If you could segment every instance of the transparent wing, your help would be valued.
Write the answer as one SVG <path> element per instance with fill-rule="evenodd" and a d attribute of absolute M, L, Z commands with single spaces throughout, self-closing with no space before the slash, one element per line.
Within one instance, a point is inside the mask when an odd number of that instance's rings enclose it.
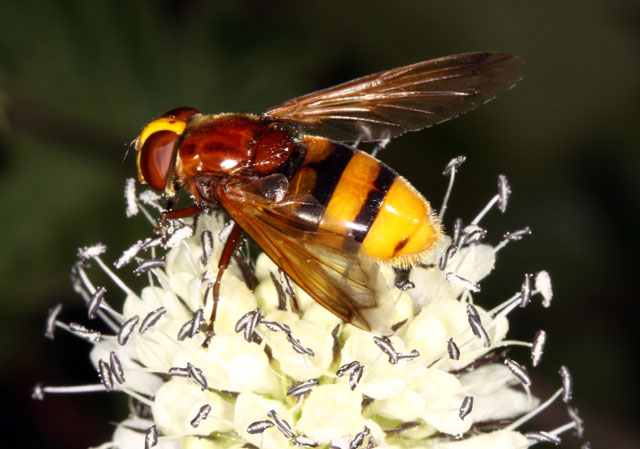
<path fill-rule="evenodd" d="M 522 77 L 521 70 L 522 60 L 515 55 L 500 53 L 479 52 L 450 56 L 422 62 L 366 76 L 326 89 L 298 97 L 271 108 L 263 114 L 269 118 L 301 125 L 327 137 L 342 141 L 376 141 L 397 136 L 405 132 L 418 130 L 450 119 L 492 99 L 500 92 L 509 89 Z"/>
<path fill-rule="evenodd" d="M 322 207 L 309 198 L 298 198 L 286 197 L 273 199 L 273 195 L 264 195 L 266 186 L 282 184 L 281 180 L 260 180 L 253 184 L 238 186 L 217 195 L 222 206 L 232 218 L 290 278 L 319 303 L 339 317 L 361 328 L 383 334 L 389 334 L 389 316 L 393 305 L 388 293 L 388 288 L 375 262 L 360 251 L 361 245 L 352 238 L 316 229 L 304 217 L 311 207 Z M 307 212 L 298 214 L 299 209 Z"/>

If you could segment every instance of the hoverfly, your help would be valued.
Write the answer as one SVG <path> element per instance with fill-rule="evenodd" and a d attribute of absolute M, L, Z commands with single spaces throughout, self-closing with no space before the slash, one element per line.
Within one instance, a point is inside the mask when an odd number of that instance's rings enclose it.
<path fill-rule="evenodd" d="M 219 262 L 213 297 L 214 301 L 207 342 L 212 334 L 221 279 L 243 231 L 297 284 L 319 303 L 339 317 L 363 329 L 384 333 L 388 328 L 391 304 L 385 298 L 386 284 L 382 279 L 378 264 L 385 263 L 406 268 L 421 260 L 442 236 L 441 226 L 428 202 L 403 178 L 392 169 L 372 156 L 353 147 L 348 143 L 382 141 L 445 121 L 492 99 L 500 92 L 511 88 L 521 77 L 521 59 L 511 54 L 479 52 L 434 59 L 374 74 L 289 100 L 258 115 L 230 113 L 205 115 L 192 108 L 175 109 L 147 125 L 133 143 L 137 151 L 138 179 L 170 199 L 165 218 L 177 218 L 195 214 L 204 209 L 222 207 L 234 222 Z M 170 210 L 180 187 L 187 190 L 195 204 L 183 210 Z"/>

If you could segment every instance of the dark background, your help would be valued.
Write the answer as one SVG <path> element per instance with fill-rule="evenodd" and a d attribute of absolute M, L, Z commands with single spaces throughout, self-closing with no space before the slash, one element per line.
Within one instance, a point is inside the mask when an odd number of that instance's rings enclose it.
<path fill-rule="evenodd" d="M 65 302 L 64 319 L 82 321 L 84 313 L 67 280 L 77 247 L 99 241 L 109 244 L 108 262 L 150 229 L 141 219 L 125 220 L 122 190 L 125 178 L 136 174 L 133 156 L 122 162 L 125 147 L 145 123 L 176 106 L 191 105 L 205 112 L 258 112 L 289 98 L 372 72 L 440 56 L 476 50 L 513 51 L 526 60 L 525 78 L 516 88 L 470 114 L 431 129 L 397 138 L 380 157 L 405 176 L 439 208 L 446 183 L 440 172 L 449 159 L 461 153 L 469 157 L 458 178 L 445 224 L 449 227 L 457 215 L 469 222 L 495 192 L 497 174 L 507 174 L 514 191 L 506 216 L 493 211 L 484 223 L 490 231 L 489 242 L 498 243 L 503 232 L 530 225 L 534 235 L 501 251 L 496 271 L 485 283 L 476 301 L 490 308 L 519 289 L 524 272 L 550 271 L 555 289 L 554 307 L 544 311 L 538 303 L 513 315 L 511 337 L 529 340 L 537 328 L 546 328 L 550 338 L 542 366 L 532 371 L 537 394 L 548 395 L 559 385 L 558 366 L 567 364 L 575 377 L 575 401 L 587 422 L 587 436 L 595 447 L 636 448 L 638 385 L 634 362 L 637 349 L 637 281 L 639 184 L 640 8 L 638 2 L 614 0 L 526 1 L 326 1 L 317 3 L 286 1 L 25 1 L 5 2 L 0 13 L 0 184 L 3 200 L 0 272 L 0 375 L 5 447 L 79 448 L 109 440 L 113 423 L 127 416 L 123 395 L 50 396 L 42 403 L 29 400 L 31 385 L 39 380 L 52 385 L 96 382 L 87 357 L 88 345 L 61 333 L 53 343 L 42 336 L 46 310 L 58 302 Z M 566 421 L 560 405 L 533 423 L 533 428 L 550 430 Z M 510 355 L 524 361 L 528 354 L 523 350 Z M 580 445 L 567 434 L 566 448 Z"/>

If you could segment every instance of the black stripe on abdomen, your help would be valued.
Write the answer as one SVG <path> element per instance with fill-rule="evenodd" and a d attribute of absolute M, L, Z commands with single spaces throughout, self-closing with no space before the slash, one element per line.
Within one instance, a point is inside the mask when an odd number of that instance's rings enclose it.
<path fill-rule="evenodd" d="M 317 181 L 311 193 L 316 200 L 325 208 L 330 200 L 335 189 L 338 184 L 345 169 L 355 152 L 351 147 L 338 143 L 332 142 L 333 150 L 330 155 L 321 161 L 308 164 L 308 166 L 316 170 L 317 174 Z"/>
<path fill-rule="evenodd" d="M 323 160 L 302 165 L 313 169 L 316 173 L 316 181 L 310 193 L 317 202 L 313 204 L 302 204 L 296 209 L 296 214 L 299 218 L 313 226 L 318 226 L 329 202 L 337 186 L 346 167 L 356 152 L 350 147 L 336 142 L 329 142 L 332 146 L 330 154 Z"/>
<path fill-rule="evenodd" d="M 380 162 L 380 171 L 373 184 L 374 188 L 370 190 L 366 199 L 359 212 L 354 220 L 354 225 L 353 237 L 357 242 L 362 243 L 376 218 L 386 195 L 393 182 L 397 177 L 397 173 L 385 164 Z"/>

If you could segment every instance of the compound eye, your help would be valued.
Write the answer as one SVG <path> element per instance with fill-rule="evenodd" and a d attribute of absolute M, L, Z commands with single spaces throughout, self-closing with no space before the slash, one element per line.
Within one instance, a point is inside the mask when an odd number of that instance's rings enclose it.
<path fill-rule="evenodd" d="M 162 116 L 164 117 L 169 117 L 173 118 L 187 122 L 192 116 L 200 113 L 197 109 L 189 107 L 181 107 L 170 110 Z"/>
<path fill-rule="evenodd" d="M 139 158 L 139 169 L 146 183 L 152 188 L 157 191 L 164 191 L 169 177 L 169 173 L 174 155 L 174 147 L 179 135 L 171 131 L 159 131 L 149 135 L 140 151 Z"/>

